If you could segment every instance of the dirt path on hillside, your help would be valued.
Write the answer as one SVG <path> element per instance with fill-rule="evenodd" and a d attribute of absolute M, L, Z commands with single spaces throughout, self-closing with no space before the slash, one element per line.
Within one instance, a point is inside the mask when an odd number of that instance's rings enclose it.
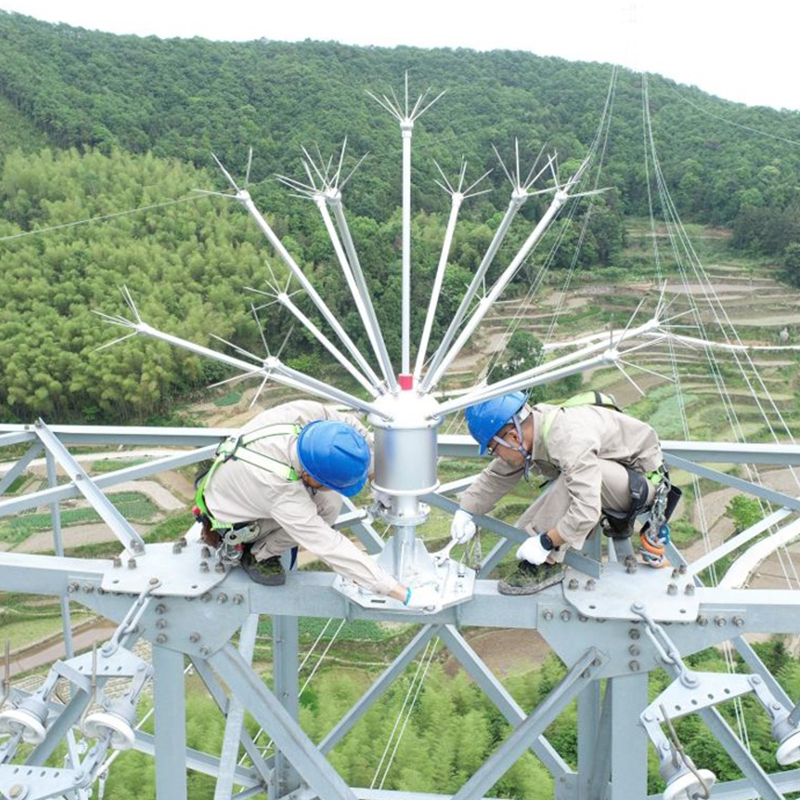
<path fill-rule="evenodd" d="M 64 547 L 68 549 L 85 545 L 116 541 L 117 538 L 104 522 L 94 524 L 69 526 L 62 529 L 62 542 Z M 53 534 L 51 530 L 32 534 L 26 539 L 15 546 L 5 548 L 8 552 L 25 553 L 53 553 Z M 132 524 L 133 528 L 142 536 L 146 535 L 150 526 Z M 124 549 L 120 542 L 120 552 Z"/>
<path fill-rule="evenodd" d="M 41 666 L 51 664 L 57 660 L 65 658 L 66 654 L 64 641 L 62 637 L 56 637 L 39 646 L 32 647 L 11 656 L 11 677 L 33 670 Z M 79 653 L 90 648 L 96 643 L 104 642 L 110 638 L 117 626 L 114 623 L 102 620 L 92 625 L 73 632 L 72 641 L 74 652 Z"/>

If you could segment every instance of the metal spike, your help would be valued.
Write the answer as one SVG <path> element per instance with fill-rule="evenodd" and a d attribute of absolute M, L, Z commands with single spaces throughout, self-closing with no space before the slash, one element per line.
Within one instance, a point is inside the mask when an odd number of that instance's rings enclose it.
<path fill-rule="evenodd" d="M 284 339 L 284 340 L 279 349 L 275 357 L 275 358 L 279 360 L 281 355 L 291 336 L 293 334 L 295 325 L 292 324 Z"/>
<path fill-rule="evenodd" d="M 262 359 L 246 350 L 231 342 L 215 334 L 211 333 L 210 336 L 214 339 L 225 344 L 237 352 L 243 355 L 257 363 L 261 363 Z"/>
<path fill-rule="evenodd" d="M 661 374 L 657 372 L 628 361 L 620 359 L 620 363 L 625 365 L 631 368 L 639 370 L 659 378 L 667 382 L 672 383 L 676 382 L 675 378 Z"/>
<path fill-rule="evenodd" d="M 617 361 L 615 365 L 626 379 L 627 379 L 640 395 L 644 397 L 646 394 L 636 383 L 625 371 L 622 365 Z"/>
<path fill-rule="evenodd" d="M 259 318 L 257 309 L 255 307 L 252 303 L 250 305 L 253 316 L 257 325 L 258 331 L 267 356 L 270 357 L 270 353 L 262 325 Z"/>
<path fill-rule="evenodd" d="M 347 143 L 347 136 L 344 137 L 340 151 L 340 155 L 336 172 L 333 179 L 333 185 L 335 188 L 338 184 L 340 178 L 344 160 Z"/>
<path fill-rule="evenodd" d="M 233 188 L 238 194 L 240 190 L 238 186 L 232 177 L 214 153 L 212 151 L 212 156 L 219 167 Z"/>
<path fill-rule="evenodd" d="M 136 331 L 119 338 L 112 341 L 106 343 L 95 348 L 93 352 L 98 352 L 105 349 L 122 342 L 137 335 Z"/>
<path fill-rule="evenodd" d="M 345 179 L 339 186 L 340 191 L 343 190 L 346 185 L 350 179 L 361 165 L 370 153 L 365 153 L 353 168 Z"/>
<path fill-rule="evenodd" d="M 253 149 L 251 145 L 248 152 L 248 159 L 245 177 L 244 188 L 247 189 L 249 185 L 250 176 L 253 156 Z"/>
<path fill-rule="evenodd" d="M 470 196 L 476 196 L 487 193 L 492 191 L 491 189 L 487 189 L 473 194 L 472 190 L 477 186 L 484 180 L 493 172 L 493 168 L 490 168 L 480 177 L 468 187 L 463 193 L 465 197 Z"/>
<path fill-rule="evenodd" d="M 505 175 L 512 186 L 512 187 L 517 188 L 517 186 L 515 182 L 507 168 L 504 161 L 497 148 L 494 144 L 491 145 Z"/>
<path fill-rule="evenodd" d="M 252 409 L 259 398 L 261 392 L 269 379 L 268 375 L 263 378 L 250 404 L 249 405 L 249 409 Z"/>
<path fill-rule="evenodd" d="M 221 380 L 211 384 L 209 384 L 207 388 L 218 388 L 225 385 L 232 385 L 238 382 L 243 381 L 254 376 L 254 373 L 242 373 L 234 376 L 230 378 Z"/>

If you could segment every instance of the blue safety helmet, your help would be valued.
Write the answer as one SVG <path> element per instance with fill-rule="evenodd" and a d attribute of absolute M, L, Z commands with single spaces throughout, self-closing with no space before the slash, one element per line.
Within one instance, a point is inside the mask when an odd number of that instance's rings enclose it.
<path fill-rule="evenodd" d="M 526 394 L 520 391 L 497 397 L 481 402 L 467 408 L 465 412 L 465 416 L 470 433 L 480 446 L 480 454 L 484 455 L 494 437 L 522 408 L 526 401 Z"/>
<path fill-rule="evenodd" d="M 347 497 L 355 496 L 367 482 L 371 458 L 369 446 L 363 436 L 351 426 L 343 422 L 328 420 L 318 420 L 310 423 L 303 427 L 297 440 L 297 453 L 302 469 L 322 485 L 334 490 Z"/>

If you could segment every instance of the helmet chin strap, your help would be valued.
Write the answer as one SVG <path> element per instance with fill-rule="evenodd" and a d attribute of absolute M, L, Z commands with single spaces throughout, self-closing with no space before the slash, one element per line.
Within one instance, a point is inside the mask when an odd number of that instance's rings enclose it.
<path fill-rule="evenodd" d="M 524 446 L 524 439 L 521 424 L 520 414 L 515 414 L 512 418 L 518 438 L 519 443 L 517 450 L 524 458 L 523 468 L 524 468 L 523 476 L 527 483 L 529 481 L 529 476 L 532 457 L 532 453 L 527 450 Z"/>
<path fill-rule="evenodd" d="M 494 441 L 503 446 L 515 450 L 522 455 L 524 460 L 523 465 L 524 470 L 523 475 L 524 479 L 529 482 L 529 476 L 532 458 L 532 453 L 525 448 L 523 443 L 524 439 L 521 424 L 522 420 L 519 414 L 515 414 L 511 419 L 514 425 L 519 444 L 515 449 L 504 439 L 496 435 L 492 437 Z"/>

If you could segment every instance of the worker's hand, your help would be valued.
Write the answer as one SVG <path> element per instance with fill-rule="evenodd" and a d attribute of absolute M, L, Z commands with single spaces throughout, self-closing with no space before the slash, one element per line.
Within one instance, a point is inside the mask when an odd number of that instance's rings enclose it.
<path fill-rule="evenodd" d="M 435 613 L 441 610 L 442 605 L 442 601 L 435 587 L 429 585 L 415 586 L 410 587 L 411 593 L 406 605 L 410 609 L 421 610 L 425 613 Z"/>
<path fill-rule="evenodd" d="M 551 549 L 547 549 L 543 546 L 540 533 L 529 537 L 517 550 L 516 558 L 521 561 L 527 561 L 532 564 L 538 565 L 544 563 L 552 551 Z"/>
<path fill-rule="evenodd" d="M 387 510 L 391 508 L 392 502 L 392 496 L 386 492 L 377 489 L 373 489 L 372 494 L 375 504 L 380 508 Z"/>
<path fill-rule="evenodd" d="M 455 513 L 452 521 L 450 535 L 452 540 L 459 544 L 463 544 L 471 540 L 476 532 L 476 526 L 473 520 L 472 515 L 463 509 L 459 508 Z"/>

